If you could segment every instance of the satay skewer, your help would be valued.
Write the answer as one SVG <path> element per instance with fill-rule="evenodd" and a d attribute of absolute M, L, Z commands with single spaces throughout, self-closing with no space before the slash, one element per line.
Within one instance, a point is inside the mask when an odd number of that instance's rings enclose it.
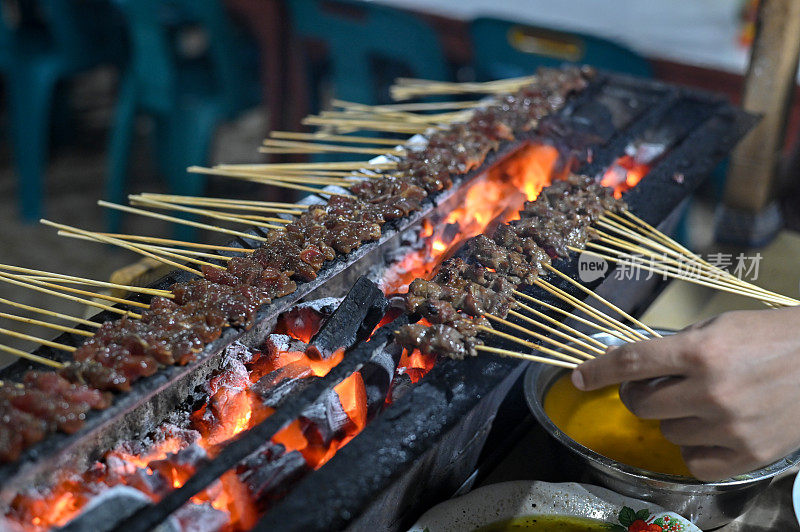
<path fill-rule="evenodd" d="M 608 253 L 636 263 L 640 262 L 639 256 L 647 257 L 652 267 L 662 268 L 666 271 L 685 276 L 686 280 L 698 279 L 705 282 L 704 286 L 725 290 L 726 287 L 735 293 L 762 300 L 766 304 L 785 306 L 793 306 L 797 304 L 792 298 L 784 297 L 779 294 L 761 290 L 754 285 L 747 283 L 733 283 L 727 277 L 704 269 L 700 263 L 680 261 L 664 256 L 640 246 L 633 245 L 619 239 L 605 237 L 600 239 L 606 243 L 617 247 L 623 250 L 605 247 L 593 242 L 587 243 L 587 247 Z"/>
<path fill-rule="evenodd" d="M 521 297 L 533 303 L 552 310 L 561 314 L 570 319 L 575 320 L 596 330 L 613 336 L 624 341 L 628 341 L 630 339 L 616 330 L 606 327 L 599 323 L 587 319 L 583 317 L 545 302 L 523 293 L 518 292 L 516 297 Z M 522 309 L 537 315 L 538 311 L 516 299 L 515 303 Z M 600 341 L 598 344 L 603 345 Z"/>
<path fill-rule="evenodd" d="M 570 341 L 583 348 L 597 354 L 603 354 L 605 351 L 605 346 L 589 336 L 573 328 L 563 324 L 565 329 L 573 333 L 576 337 L 571 336 L 565 333 L 513 310 L 510 310 L 508 314 L 546 331 L 556 335 L 566 340 Z M 591 345 L 587 342 L 598 344 L 602 347 L 595 345 Z M 556 320 L 552 320 L 556 323 L 561 323 Z"/>
<path fill-rule="evenodd" d="M 63 344 L 49 340 L 3 328 L 0 328 L 0 334 L 15 338 L 35 342 L 50 347 L 71 353 L 77 351 L 76 347 Z"/>
<path fill-rule="evenodd" d="M 68 321 L 85 325 L 96 328 L 100 328 L 102 324 L 97 322 L 78 317 L 56 312 L 50 310 L 24 304 L 2 298 L 0 298 L 0 303 L 17 308 L 30 311 L 38 314 L 50 316 Z"/>
<path fill-rule="evenodd" d="M 399 154 L 406 151 L 402 148 L 375 148 L 360 146 L 347 146 L 320 142 L 302 141 L 294 141 L 274 139 L 265 139 L 262 144 L 263 147 L 258 150 L 263 153 L 267 153 L 263 148 L 279 151 L 289 149 L 297 150 L 302 153 L 357 153 L 379 155 L 390 153 Z"/>
<path fill-rule="evenodd" d="M 0 264 L 0 270 L 12 271 L 14 272 L 38 276 L 43 280 L 51 279 L 53 283 L 56 280 L 71 281 L 78 284 L 108 288 L 112 288 L 151 295 L 167 297 L 173 297 L 170 291 L 141 287 L 131 286 L 79 277 L 33 269 L 3 264 Z"/>
<path fill-rule="evenodd" d="M 138 195 L 149 199 L 153 199 L 179 205 L 193 205 L 236 210 L 245 210 L 266 213 L 298 215 L 303 214 L 309 206 L 296 204 L 279 204 L 276 202 L 263 202 L 243 200 L 232 200 L 226 201 L 221 198 L 204 198 L 188 196 L 142 193 Z"/>
<path fill-rule="evenodd" d="M 137 244 L 136 247 L 141 250 L 155 254 L 160 257 L 154 257 L 161 261 L 160 256 L 169 257 L 200 265 L 204 265 L 225 270 L 224 266 L 197 259 L 191 256 L 193 254 L 202 253 L 161 246 L 157 246 L 148 244 Z M 103 241 L 92 236 L 78 234 L 67 231 L 58 231 L 59 236 L 94 242 L 104 243 Z M 230 260 L 230 257 L 226 257 L 208 254 L 203 254 L 211 257 L 215 259 L 226 260 Z"/>
<path fill-rule="evenodd" d="M 83 304 L 89 306 L 105 310 L 125 316 L 133 318 L 141 318 L 140 314 L 118 308 L 93 301 L 77 297 L 72 295 L 41 287 L 31 283 L 17 280 L 0 275 L 0 282 L 4 282 L 33 290 Z"/>
<path fill-rule="evenodd" d="M 185 265 L 154 254 L 138 246 L 122 240 L 105 236 L 89 231 L 84 230 L 68 225 L 56 223 L 44 219 L 40 219 L 41 224 L 50 226 L 68 233 L 73 233 L 93 237 L 94 239 L 104 243 L 116 245 L 137 253 L 184 270 L 199 276 L 203 278 L 203 273 Z M 112 204 L 107 204 L 117 207 L 125 207 Z M 136 213 L 139 209 L 131 209 Z M 98 203 L 106 204 L 107 202 L 102 201 Z"/>
<path fill-rule="evenodd" d="M 64 368 L 64 364 L 33 354 L 2 344 L 0 344 L 0 350 L 15 356 L 21 358 L 40 364 L 49 366 L 55 368 L 60 369 Z"/>
<path fill-rule="evenodd" d="M 757 294 L 733 287 L 713 283 L 694 276 L 687 275 L 683 273 L 678 273 L 671 269 L 664 267 L 656 267 L 648 265 L 639 260 L 631 260 L 631 255 L 615 256 L 602 253 L 589 249 L 580 251 L 602 258 L 606 260 L 640 269 L 664 276 L 686 281 L 703 286 L 735 294 L 775 303 L 782 306 L 797 306 L 776 298 L 774 299 L 766 297 L 762 294 Z"/>
<path fill-rule="evenodd" d="M 266 238 L 240 231 L 225 228 L 217 226 L 166 215 L 142 209 L 107 202 L 103 200 L 99 200 L 98 205 L 112 209 L 167 221 L 231 235 L 262 242 L 266 242 Z M 73 231 L 69 226 L 65 226 L 67 231 Z M 102 237 L 106 239 L 112 237 Z M 98 235 L 100 233 L 92 233 Z"/>
<path fill-rule="evenodd" d="M 206 244 L 155 237 L 144 236 L 140 235 L 123 234 L 113 233 L 96 233 L 102 236 L 110 237 L 122 240 L 136 242 L 142 242 L 156 244 L 166 244 L 183 247 L 218 251 L 223 252 L 254 253 L 255 249 L 235 247 L 233 246 L 222 246 L 210 244 Z"/>
<path fill-rule="evenodd" d="M 265 178 L 256 171 L 245 171 L 210 168 L 206 168 L 194 166 L 186 169 L 191 173 L 197 173 L 237 179 L 254 182 L 279 188 L 304 191 L 322 195 L 340 196 L 352 198 L 356 197 L 350 194 L 320 189 L 304 185 L 301 185 L 273 179 Z"/>
<path fill-rule="evenodd" d="M 6 273 L 8 272 L 0 272 L 0 279 L 12 279 L 32 283 L 36 285 L 54 289 L 69 293 L 87 296 L 93 298 L 140 308 L 148 309 L 149 305 L 141 302 L 120 298 L 113 296 L 95 292 L 65 286 L 55 283 L 34 279 L 28 276 Z"/>
<path fill-rule="evenodd" d="M 515 330 L 522 332 L 541 341 L 547 342 L 557 347 L 562 350 L 575 354 L 586 359 L 594 358 L 594 356 L 588 353 L 542 334 L 536 332 L 504 319 L 487 313 L 485 317 L 493 321 L 495 321 Z M 576 339 L 570 339 L 572 342 L 577 343 Z M 526 345 L 532 343 L 526 341 Z"/>
<path fill-rule="evenodd" d="M 378 112 L 385 111 L 389 112 L 394 111 L 407 111 L 411 112 L 422 111 L 471 109 L 485 104 L 481 100 L 467 101 L 429 102 L 371 105 L 336 99 L 332 99 L 330 104 L 336 107 L 372 110 Z"/>
<path fill-rule="evenodd" d="M 63 332 L 89 337 L 94 336 L 94 333 L 80 329 L 77 329 L 56 324 L 40 320 L 18 316 L 2 312 L 0 312 L 0 318 L 4 318 L 10 320 L 39 326 Z"/>
<path fill-rule="evenodd" d="M 580 364 L 576 363 L 565 362 L 558 360 L 551 359 L 534 355 L 525 354 L 503 349 L 482 345 L 476 346 L 476 350 L 489 353 L 535 362 L 556 366 L 569 369 L 574 369 Z M 545 349 L 537 346 L 536 350 L 546 353 Z"/>
<path fill-rule="evenodd" d="M 323 133 L 309 133 L 278 131 L 271 131 L 270 138 L 294 140 L 320 140 L 330 142 L 339 142 L 353 144 L 358 144 L 379 145 L 392 146 L 401 145 L 407 141 L 409 137 L 399 138 L 391 138 L 371 137 L 329 134 Z"/>
<path fill-rule="evenodd" d="M 645 324 L 598 294 L 582 285 L 581 283 L 571 278 L 549 264 L 544 264 L 545 268 L 572 284 L 589 296 L 600 302 L 604 305 L 638 326 L 655 337 L 661 337 L 661 335 Z"/>
<path fill-rule="evenodd" d="M 235 216 L 206 209 L 202 209 L 174 204 L 140 196 L 133 195 L 128 197 L 133 205 L 190 213 L 210 218 L 238 223 L 250 226 L 254 225 L 251 220 Z M 269 224 L 265 224 L 260 227 L 280 230 L 285 229 L 281 226 Z"/>

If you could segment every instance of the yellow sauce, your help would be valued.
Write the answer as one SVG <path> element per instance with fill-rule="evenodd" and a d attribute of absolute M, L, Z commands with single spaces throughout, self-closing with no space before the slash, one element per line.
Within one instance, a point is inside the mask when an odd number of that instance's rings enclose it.
<path fill-rule="evenodd" d="M 643 420 L 633 415 L 621 402 L 617 385 L 590 392 L 581 392 L 572 385 L 569 374 L 565 374 L 552 385 L 544 399 L 544 409 L 549 418 L 566 434 L 577 442 L 602 455 L 622 463 L 654 472 L 686 476 L 691 476 L 681 456 L 679 447 L 666 440 L 660 431 L 659 422 L 654 420 Z"/>
<path fill-rule="evenodd" d="M 598 520 L 578 517 L 543 515 L 535 515 L 500 521 L 478 528 L 473 532 L 507 532 L 526 531 L 549 532 L 603 532 L 612 530 L 612 525 Z"/>

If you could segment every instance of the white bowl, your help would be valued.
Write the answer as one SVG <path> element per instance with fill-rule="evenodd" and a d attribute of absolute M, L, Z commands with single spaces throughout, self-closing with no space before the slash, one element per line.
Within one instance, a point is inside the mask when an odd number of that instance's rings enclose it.
<path fill-rule="evenodd" d="M 628 529 L 632 521 L 640 518 L 649 523 L 661 524 L 664 531 L 679 530 L 686 532 L 701 532 L 698 528 L 686 519 L 655 504 L 623 496 L 601 487 L 575 483 L 562 483 L 556 484 L 537 481 L 513 481 L 486 486 L 475 490 L 463 496 L 441 503 L 424 514 L 411 528 L 409 532 L 466 532 L 498 521 L 532 515 L 555 515 L 590 518 L 599 520 Z"/>

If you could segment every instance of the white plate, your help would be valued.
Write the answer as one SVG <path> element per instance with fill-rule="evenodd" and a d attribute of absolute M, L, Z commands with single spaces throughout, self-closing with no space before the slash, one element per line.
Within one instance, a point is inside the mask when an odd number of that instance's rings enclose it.
<path fill-rule="evenodd" d="M 800 474 L 799 472 L 793 484 L 792 499 L 795 516 L 800 525 Z"/>
<path fill-rule="evenodd" d="M 570 516 L 592 518 L 618 525 L 618 531 L 641 530 L 640 523 L 632 523 L 640 518 L 648 524 L 653 523 L 659 524 L 664 532 L 702 532 L 687 520 L 654 504 L 622 496 L 604 488 L 585 484 L 571 483 L 554 484 L 537 481 L 515 481 L 486 486 L 438 505 L 427 512 L 411 527 L 410 532 L 465 532 L 497 521 L 537 514 Z"/>

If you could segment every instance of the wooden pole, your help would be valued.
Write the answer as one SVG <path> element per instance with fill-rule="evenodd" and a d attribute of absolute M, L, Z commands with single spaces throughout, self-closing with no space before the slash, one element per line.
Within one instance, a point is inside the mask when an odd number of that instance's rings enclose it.
<path fill-rule="evenodd" d="M 723 202 L 727 208 L 753 214 L 759 213 L 769 205 L 773 198 L 778 165 L 783 142 L 790 100 L 795 84 L 800 46 L 800 2 L 796 0 L 761 0 L 759 11 L 756 36 L 752 48 L 741 106 L 747 111 L 763 115 L 761 122 L 743 139 L 732 153 Z"/>

